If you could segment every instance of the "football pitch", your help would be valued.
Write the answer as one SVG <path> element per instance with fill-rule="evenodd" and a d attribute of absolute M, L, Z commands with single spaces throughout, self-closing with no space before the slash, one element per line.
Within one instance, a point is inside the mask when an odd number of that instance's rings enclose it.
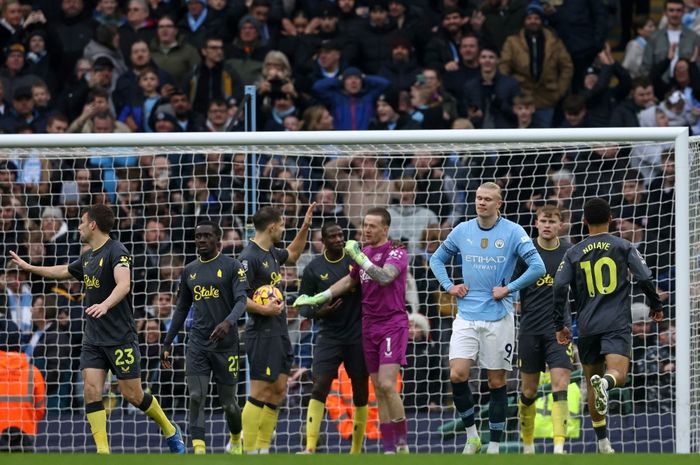
<path fill-rule="evenodd" d="M 603 456 L 595 454 L 573 454 L 560 456 L 548 455 L 525 456 L 518 454 L 491 456 L 483 454 L 469 458 L 458 454 L 421 454 L 386 456 L 377 454 L 370 454 L 357 456 L 326 454 L 311 456 L 305 456 L 282 454 L 263 456 L 232 456 L 223 454 L 175 456 L 166 454 L 124 454 L 105 456 L 98 456 L 93 454 L 1 454 L 0 464 L 17 465 L 120 465 L 124 464 L 173 465 L 196 463 L 210 465 L 229 465 L 233 463 L 249 463 L 255 465 L 280 465 L 297 464 L 352 465 L 360 462 L 364 465 L 462 465 L 467 462 L 491 465 L 512 465 L 515 461 L 519 465 L 541 464 L 566 465 L 590 464 L 604 461 L 605 465 L 636 465 L 657 463 L 661 461 L 676 465 L 697 464 L 699 459 L 697 455 L 657 454 L 617 454 L 609 456 Z"/>

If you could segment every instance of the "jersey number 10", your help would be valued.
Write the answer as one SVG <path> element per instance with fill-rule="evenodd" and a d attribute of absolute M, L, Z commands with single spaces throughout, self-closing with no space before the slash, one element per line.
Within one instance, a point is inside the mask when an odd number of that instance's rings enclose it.
<path fill-rule="evenodd" d="M 616 263 L 609 257 L 600 257 L 592 266 L 590 261 L 584 261 L 580 262 L 580 266 L 584 271 L 586 279 L 587 290 L 589 297 L 594 298 L 596 293 L 605 295 L 610 294 L 617 288 L 617 274 Z M 603 269 L 607 269 L 607 279 L 603 278 Z M 607 280 L 608 284 L 604 285 Z"/>

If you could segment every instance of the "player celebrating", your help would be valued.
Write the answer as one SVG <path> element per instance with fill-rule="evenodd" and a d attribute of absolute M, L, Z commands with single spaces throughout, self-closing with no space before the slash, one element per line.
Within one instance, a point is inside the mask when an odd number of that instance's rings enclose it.
<path fill-rule="evenodd" d="M 248 284 L 245 271 L 239 261 L 220 253 L 221 230 L 217 223 L 202 220 L 195 229 L 194 238 L 199 258 L 187 264 L 183 271 L 178 294 L 179 298 L 161 353 L 161 361 L 164 368 L 171 369 L 170 357 L 172 350 L 171 345 L 186 319 L 191 306 L 194 305 L 193 325 L 189 334 L 186 358 L 186 378 L 189 394 L 189 430 L 195 455 L 206 453 L 205 432 L 205 405 L 212 373 L 216 383 L 220 404 L 223 408 L 230 433 L 229 451 L 234 454 L 241 454 L 241 412 L 236 400 L 235 391 L 238 373 L 239 347 L 237 321 L 246 309 Z"/>
<path fill-rule="evenodd" d="M 584 204 L 584 222 L 589 227 L 589 236 L 568 250 L 556 274 L 554 282 L 554 321 L 557 339 L 560 344 L 569 344 L 572 340 L 572 335 L 564 320 L 564 311 L 570 286 L 577 309 L 578 345 L 580 357 L 588 384 L 588 403 L 592 421 L 598 441 L 598 451 L 602 453 L 613 453 L 607 433 L 605 416 L 608 408 L 608 391 L 617 386 L 624 386 L 629 366 L 632 340 L 631 331 L 631 309 L 629 269 L 637 280 L 640 288 L 650 301 L 650 317 L 657 322 L 663 320 L 663 308 L 652 279 L 651 272 L 635 247 L 626 240 L 612 235 L 608 232 L 612 214 L 608 202 L 600 198 L 593 198 Z"/>
<path fill-rule="evenodd" d="M 249 396 L 243 410 L 243 442 L 244 452 L 251 454 L 259 453 L 264 454 L 269 453 L 270 442 L 276 425 L 280 406 L 286 396 L 287 380 L 293 361 L 293 351 L 288 332 L 284 303 L 273 300 L 266 305 L 261 305 L 248 298 L 247 307 L 250 317 L 246 325 L 246 350 L 251 379 Z M 287 249 L 280 249 L 274 246 L 281 241 L 285 230 L 285 222 L 280 212 L 272 207 L 263 207 L 253 217 L 255 235 L 240 255 L 250 287 L 249 298 L 260 286 L 267 285 L 277 286 L 281 280 L 281 264 L 295 264 L 305 247 L 315 205 L 314 203 L 307 209 L 302 227 Z"/>
<path fill-rule="evenodd" d="M 319 305 L 348 292 L 359 282 L 361 286 L 363 319 L 362 323 L 363 345 L 366 365 L 373 383 L 377 397 L 380 421 L 380 428 L 384 452 L 389 454 L 408 453 L 407 438 L 407 424 L 402 400 L 396 389 L 397 379 L 401 365 L 405 365 L 408 339 L 408 316 L 406 312 L 405 298 L 408 258 L 405 248 L 394 246 L 387 238 L 392 217 L 385 208 L 377 207 L 368 210 L 363 221 L 363 235 L 366 245 L 361 251 L 357 241 L 347 241 L 345 251 L 360 266 L 353 266 L 351 273 L 324 291 L 313 296 L 302 295 L 295 301 L 294 306 Z"/>
<path fill-rule="evenodd" d="M 487 369 L 488 383 L 491 395 L 489 413 L 490 440 L 487 453 L 498 454 L 500 441 L 505 425 L 507 404 L 506 371 L 512 370 L 512 358 L 514 347 L 514 330 L 512 294 L 534 283 L 546 270 L 532 242 L 521 226 L 501 217 L 499 211 L 502 201 L 501 188 L 492 181 L 481 185 L 476 192 L 476 204 L 477 218 L 462 223 L 455 227 L 430 259 L 430 267 L 442 287 L 451 295 L 457 297 L 458 314 L 454 321 L 449 352 L 451 381 L 455 406 L 466 428 L 468 438 L 463 453 L 474 454 L 481 450 L 481 442 L 474 421 L 474 400 L 468 384 L 470 369 L 477 359 L 481 367 Z M 457 255 L 461 255 L 464 284 L 455 284 L 449 279 L 445 264 Z M 518 279 L 509 283 L 519 257 L 528 267 Z"/>
<path fill-rule="evenodd" d="M 535 404 L 540 375 L 545 369 L 545 363 L 550 367 L 553 400 L 552 419 L 554 438 L 554 454 L 564 453 L 568 407 L 567 393 L 572 366 L 573 345 L 563 346 L 557 343 L 551 318 L 553 277 L 566 251 L 570 248 L 572 244 L 558 239 L 558 233 L 561 222 L 561 214 L 559 208 L 553 205 L 546 205 L 537 210 L 535 224 L 539 234 L 535 242 L 535 246 L 545 265 L 546 274 L 534 283 L 520 291 L 520 301 L 521 307 L 518 343 L 519 361 L 522 385 L 522 392 L 518 405 L 524 453 L 529 454 L 534 453 Z M 525 270 L 526 264 L 519 259 L 514 276 L 520 276 Z"/>
<path fill-rule="evenodd" d="M 84 283 L 86 309 L 85 326 L 80 362 L 84 384 L 85 410 L 99 454 L 109 454 L 109 448 L 106 424 L 106 414 L 102 400 L 102 391 L 108 369 L 117 377 L 120 391 L 127 401 L 141 410 L 161 427 L 171 452 L 185 453 L 185 447 L 178 427 L 169 421 L 155 397 L 143 391 L 140 376 L 140 354 L 130 298 L 131 277 L 130 270 L 132 259 L 124 245 L 109 237 L 115 218 L 111 209 L 103 204 L 98 204 L 91 207 L 83 214 L 78 228 L 81 242 L 89 245 L 91 249 L 70 264 L 47 267 L 31 265 L 10 251 L 11 258 L 21 269 L 50 279 L 66 280 L 72 277 Z"/>
<path fill-rule="evenodd" d="M 350 453 L 361 453 L 368 414 L 368 374 L 363 356 L 361 333 L 361 300 L 359 291 L 351 291 L 341 299 L 326 302 L 323 306 L 304 305 L 299 310 L 304 317 L 318 319 L 320 324 L 313 355 L 313 386 L 307 412 L 306 443 L 305 453 L 314 453 L 319 435 L 326 399 L 330 391 L 333 380 L 337 376 L 339 366 L 342 362 L 351 380 L 355 413 L 353 420 L 352 444 Z M 347 276 L 349 270 L 354 262 L 344 250 L 345 243 L 343 230 L 336 222 L 323 225 L 321 231 L 322 239 L 325 249 L 322 256 L 317 257 L 308 264 L 304 271 L 300 287 L 300 294 L 311 295 L 324 291 L 341 279 Z"/>

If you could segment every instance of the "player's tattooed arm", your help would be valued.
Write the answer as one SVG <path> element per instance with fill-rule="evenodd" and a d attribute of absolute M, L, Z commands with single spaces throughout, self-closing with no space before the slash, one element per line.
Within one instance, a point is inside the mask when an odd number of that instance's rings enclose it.
<path fill-rule="evenodd" d="M 385 286 L 393 282 L 399 274 L 398 268 L 393 265 L 388 264 L 381 268 L 373 264 L 367 268 L 366 272 L 374 281 L 378 283 L 382 286 Z"/>

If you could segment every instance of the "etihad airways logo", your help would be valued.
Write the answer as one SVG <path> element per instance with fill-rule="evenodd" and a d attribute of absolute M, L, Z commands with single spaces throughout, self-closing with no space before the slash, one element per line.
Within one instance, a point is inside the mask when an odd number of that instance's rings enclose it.
<path fill-rule="evenodd" d="M 463 261 L 467 263 L 490 264 L 496 264 L 505 263 L 507 257 L 503 256 L 492 256 L 470 255 L 463 255 Z"/>

